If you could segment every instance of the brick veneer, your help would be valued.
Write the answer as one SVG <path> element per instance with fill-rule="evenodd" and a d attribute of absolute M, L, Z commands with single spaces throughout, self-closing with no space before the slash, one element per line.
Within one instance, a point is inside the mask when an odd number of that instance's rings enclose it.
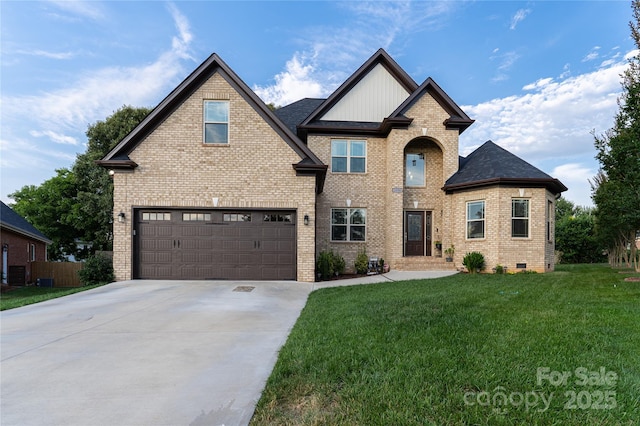
<path fill-rule="evenodd" d="M 130 153 L 130 158 L 139 165 L 131 172 L 115 172 L 114 179 L 114 266 L 117 280 L 131 279 L 132 270 L 132 208 L 147 206 L 154 207 L 185 207 L 214 208 L 213 197 L 219 198 L 218 208 L 259 209 L 292 209 L 297 211 L 297 280 L 302 281 L 314 281 L 315 224 L 315 176 L 297 176 L 291 165 L 302 160 L 230 85 L 217 72 L 184 102 Z M 203 100 L 226 100 L 230 101 L 229 145 L 203 145 Z M 122 211 L 127 215 L 124 223 L 117 222 L 117 214 Z M 310 226 L 304 226 L 301 219 L 307 213 L 310 218 Z"/>

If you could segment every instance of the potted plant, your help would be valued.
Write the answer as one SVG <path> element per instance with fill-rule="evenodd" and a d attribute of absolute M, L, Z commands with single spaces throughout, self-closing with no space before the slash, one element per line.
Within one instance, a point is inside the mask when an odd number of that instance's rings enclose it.
<path fill-rule="evenodd" d="M 445 262 L 453 262 L 453 257 L 455 252 L 455 248 L 454 245 L 452 245 L 444 251 L 446 256 L 445 260 L 447 261 Z"/>
<path fill-rule="evenodd" d="M 436 240 L 435 242 L 435 246 L 437 250 L 441 250 L 442 248 L 442 242 L 440 240 Z"/>

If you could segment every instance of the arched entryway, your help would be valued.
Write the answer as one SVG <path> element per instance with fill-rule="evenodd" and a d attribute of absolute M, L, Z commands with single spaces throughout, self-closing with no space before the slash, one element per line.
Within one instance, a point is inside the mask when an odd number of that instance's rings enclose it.
<path fill-rule="evenodd" d="M 435 247 L 435 241 L 439 240 L 440 222 L 440 213 L 442 209 L 443 195 L 441 190 L 442 184 L 443 152 L 438 143 L 429 137 L 422 137 L 411 140 L 404 148 L 404 176 L 403 203 L 404 243 L 403 252 L 404 256 L 433 256 Z"/>

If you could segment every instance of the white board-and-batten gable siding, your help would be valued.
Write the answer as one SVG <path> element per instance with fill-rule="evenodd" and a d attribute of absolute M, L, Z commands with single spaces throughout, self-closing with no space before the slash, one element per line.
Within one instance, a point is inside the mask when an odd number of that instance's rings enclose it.
<path fill-rule="evenodd" d="M 377 122 L 381 122 L 393 112 L 410 94 L 405 89 L 387 70 L 383 65 L 378 64 L 366 75 L 341 99 L 326 113 L 319 120 L 336 121 Z"/>

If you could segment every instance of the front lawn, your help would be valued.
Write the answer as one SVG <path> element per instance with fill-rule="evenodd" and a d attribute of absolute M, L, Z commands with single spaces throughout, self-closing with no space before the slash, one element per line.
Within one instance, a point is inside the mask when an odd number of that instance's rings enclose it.
<path fill-rule="evenodd" d="M 48 300 L 91 289 L 105 284 L 94 285 L 81 287 L 67 288 L 51 288 L 31 286 L 12 289 L 1 293 L 0 298 L 0 311 L 19 307 Z"/>
<path fill-rule="evenodd" d="M 520 424 L 587 425 L 634 425 L 640 421 L 640 283 L 622 281 L 629 274 L 621 274 L 605 265 L 572 265 L 557 268 L 557 272 L 546 274 L 486 275 L 457 275 L 445 278 L 324 289 L 313 292 L 283 348 L 254 415 L 251 425 L 294 424 L 399 425 Z"/>

